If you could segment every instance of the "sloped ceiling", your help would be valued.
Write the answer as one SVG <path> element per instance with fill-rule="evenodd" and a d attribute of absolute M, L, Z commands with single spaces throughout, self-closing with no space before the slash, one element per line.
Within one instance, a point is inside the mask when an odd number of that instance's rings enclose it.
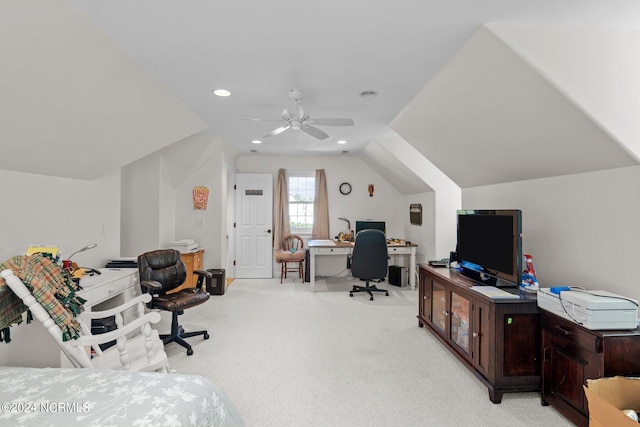
<path fill-rule="evenodd" d="M 574 29 L 558 27 L 545 27 L 542 32 L 538 26 L 518 26 L 502 24 L 489 24 L 488 28 L 515 51 L 552 84 L 569 98 L 637 160 L 640 159 L 640 80 L 640 54 L 640 30 L 588 29 Z"/>
<path fill-rule="evenodd" d="M 249 10 L 240 2 L 150 2 L 142 0 L 14 0 L 0 2 L 0 168 L 89 180 L 182 140 L 195 145 L 201 138 L 192 138 L 209 125 L 211 135 L 219 135 L 246 154 L 255 147 L 249 140 L 273 128 L 274 123 L 237 121 L 236 117 L 278 117 L 291 85 L 303 84 L 306 104 L 316 117 L 353 117 L 358 125 L 348 128 L 349 154 L 359 153 L 402 193 L 429 191 L 434 183 L 415 183 L 415 174 L 393 152 L 393 147 L 370 142 L 400 135 L 462 187 L 589 171 L 638 164 L 639 126 L 638 32 L 576 28 L 585 27 L 639 28 L 638 2 L 630 0 L 542 0 L 533 3 L 526 0 L 476 0 L 390 3 L 382 1 L 329 2 L 320 12 L 316 4 L 298 4 L 291 10 L 283 0 L 261 4 Z M 345 136 L 335 127 L 330 140 L 301 144 L 293 132 L 260 145 L 258 155 L 270 149 L 282 154 L 309 155 L 313 151 L 344 150 L 333 141 Z M 225 99 L 213 98 L 209 90 L 219 85 L 232 87 L 235 96 Z M 358 92 L 371 88 L 381 92 L 375 99 L 360 98 Z M 468 40 L 481 23 L 496 21 L 511 23 L 486 25 Z"/>
<path fill-rule="evenodd" d="M 365 148 L 360 155 L 364 162 L 388 181 L 396 190 L 402 194 L 415 194 L 434 191 L 434 189 L 420 178 L 417 174 L 396 157 L 392 152 L 384 147 L 376 141 L 372 141 Z"/>
<path fill-rule="evenodd" d="M 74 7 L 67 2 L 53 1 L 6 1 L 0 3 L 0 94 L 0 139 L 2 146 L 0 169 L 80 179 L 93 179 L 206 128 L 206 124 L 163 86 L 137 64 L 92 24 Z"/>
<path fill-rule="evenodd" d="M 618 129 L 620 135 L 637 133 L 637 119 L 632 118 L 613 120 L 603 112 L 602 102 L 614 102 L 604 89 L 593 90 L 593 85 L 604 84 L 604 88 L 613 87 L 623 93 L 629 86 L 607 80 L 606 71 L 621 65 L 600 60 L 604 75 L 597 79 L 580 79 L 580 84 L 562 84 L 587 71 L 568 60 L 559 63 L 552 55 L 541 55 L 546 50 L 560 51 L 569 56 L 577 47 L 585 58 L 592 47 L 589 29 L 566 29 L 554 34 L 545 27 L 529 28 L 527 32 L 517 32 L 509 39 L 510 27 L 500 27 L 499 34 L 483 25 L 445 67 L 424 88 L 392 122 L 391 127 L 461 187 L 467 187 L 570 174 L 635 165 L 637 161 L 630 151 L 633 141 L 627 145 L 613 135 Z M 520 50 L 513 50 L 512 44 L 539 55 L 523 56 Z M 563 70 L 556 79 L 549 79 L 556 69 Z M 580 103 L 591 100 L 591 106 L 585 107 Z M 546 59 L 542 65 L 537 64 L 540 57 Z M 640 75 L 640 71 L 636 65 L 635 75 Z M 616 113 L 625 114 L 619 108 Z"/>

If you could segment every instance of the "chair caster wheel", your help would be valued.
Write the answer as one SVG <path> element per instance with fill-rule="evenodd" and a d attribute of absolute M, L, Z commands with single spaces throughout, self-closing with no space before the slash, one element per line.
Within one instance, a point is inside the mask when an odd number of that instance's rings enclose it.
<path fill-rule="evenodd" d="M 348 295 L 351 297 L 353 297 L 353 294 L 351 293 Z"/>
<path fill-rule="evenodd" d="M 192 350 L 191 348 L 187 350 L 187 355 L 189 356 L 193 355 L 193 348 Z"/>
<path fill-rule="evenodd" d="M 384 294 L 387 296 L 389 296 L 389 293 L 387 292 Z"/>
<path fill-rule="evenodd" d="M 372 297 L 370 297 L 371 302 L 373 300 L 375 299 Z"/>
<path fill-rule="evenodd" d="M 210 338 L 210 337 L 208 333 L 205 333 L 203 337 L 205 341 L 206 340 Z"/>

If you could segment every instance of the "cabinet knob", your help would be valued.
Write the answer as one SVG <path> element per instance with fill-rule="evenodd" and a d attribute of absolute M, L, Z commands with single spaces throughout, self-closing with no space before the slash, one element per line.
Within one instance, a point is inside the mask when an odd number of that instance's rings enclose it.
<path fill-rule="evenodd" d="M 476 332 L 473 332 L 472 335 L 475 339 L 476 337 L 480 336 L 480 334 Z"/>

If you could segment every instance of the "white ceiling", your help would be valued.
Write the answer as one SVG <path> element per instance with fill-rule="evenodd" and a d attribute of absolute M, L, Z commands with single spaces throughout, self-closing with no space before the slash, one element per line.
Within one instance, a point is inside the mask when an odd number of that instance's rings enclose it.
<path fill-rule="evenodd" d="M 135 0 L 24 0 L 0 0 L 0 56 L 10 59 L 10 70 L 0 69 L 0 139 L 2 145 L 1 168 L 89 179 L 203 130 L 223 138 L 243 153 L 324 155 L 361 152 L 374 140 L 404 137 L 462 187 L 497 182 L 549 175 L 636 164 L 617 137 L 570 101 L 531 66 L 531 61 L 495 42 L 469 39 L 502 35 L 476 33 L 486 23 L 577 28 L 640 29 L 640 2 L 633 0 L 424 0 L 383 0 L 328 0 L 318 3 L 271 0 L 267 2 Z M 530 96 L 523 84 L 545 89 L 537 109 L 554 118 L 554 111 L 545 105 L 566 104 L 556 109 L 577 128 L 560 141 L 561 147 L 544 161 L 487 174 L 488 167 L 476 165 L 478 159 L 489 162 L 489 170 L 497 155 L 475 148 L 491 142 L 496 130 L 470 122 L 452 123 L 446 138 L 435 138 L 443 130 L 428 120 L 456 120 L 443 114 L 464 104 L 479 123 L 484 117 L 470 110 L 494 110 L 495 117 L 516 115 L 509 96 L 489 96 L 473 105 L 470 95 L 483 88 L 470 82 L 464 91 L 460 85 L 477 71 L 471 62 L 481 51 L 464 55 L 463 46 L 470 41 L 523 72 L 516 80 L 499 86 L 499 90 L 518 88 L 523 96 Z M 320 127 L 331 136 L 322 142 L 300 131 L 287 131 L 256 145 L 250 142 L 282 124 L 278 122 L 252 122 L 237 118 L 277 119 L 289 103 L 287 91 L 299 87 L 306 93 L 302 105 L 314 118 L 354 118 L 354 127 Z M 567 156 L 576 154 L 576 140 L 592 139 L 587 148 L 598 147 L 598 163 L 586 158 L 580 166 L 566 169 Z M 519 131 L 531 134 L 527 141 L 540 139 L 538 122 L 519 121 Z M 373 164 L 383 165 L 382 150 L 369 149 L 367 156 Z M 230 98 L 213 97 L 210 90 L 222 87 L 233 91 Z M 430 117 L 416 116 L 409 125 L 403 119 L 431 107 Z M 62 140 L 67 163 L 63 166 L 56 162 Z M 378 90 L 376 98 L 360 98 L 360 91 Z M 448 105 L 422 97 L 431 91 Z M 407 182 L 415 176 L 397 172 L 401 166 L 390 167 Z M 459 157 L 461 147 L 469 147 L 467 159 Z M 337 145 L 337 139 L 347 139 L 347 145 Z M 507 155 L 505 163 L 512 164 L 513 154 Z M 8 149 L 12 162 L 4 160 Z M 45 160 L 59 165 L 47 167 Z M 43 152 L 42 160 L 33 155 Z"/>

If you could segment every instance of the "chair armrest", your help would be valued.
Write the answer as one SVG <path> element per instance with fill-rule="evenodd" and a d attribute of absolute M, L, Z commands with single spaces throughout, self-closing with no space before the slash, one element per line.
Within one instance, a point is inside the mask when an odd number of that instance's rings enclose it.
<path fill-rule="evenodd" d="M 212 276 L 214 275 L 210 272 L 202 270 L 193 270 L 193 273 L 203 277 L 210 278 L 214 277 Z"/>
<path fill-rule="evenodd" d="M 162 286 L 160 282 L 156 281 L 150 281 L 146 280 L 140 282 L 141 287 L 147 292 L 154 291 L 158 291 L 162 289 Z"/>
<path fill-rule="evenodd" d="M 214 275 L 210 272 L 201 270 L 193 270 L 193 273 L 197 275 L 198 277 L 196 284 L 196 289 L 197 287 L 198 291 L 202 291 L 202 289 L 204 282 L 205 278 L 211 279 Z"/>
<path fill-rule="evenodd" d="M 95 311 L 86 311 L 82 312 L 81 317 L 88 320 L 96 319 L 100 319 L 112 316 L 122 312 L 140 303 L 147 303 L 151 301 L 152 297 L 150 294 L 146 293 L 138 296 L 126 302 L 119 306 L 110 309 Z"/>

